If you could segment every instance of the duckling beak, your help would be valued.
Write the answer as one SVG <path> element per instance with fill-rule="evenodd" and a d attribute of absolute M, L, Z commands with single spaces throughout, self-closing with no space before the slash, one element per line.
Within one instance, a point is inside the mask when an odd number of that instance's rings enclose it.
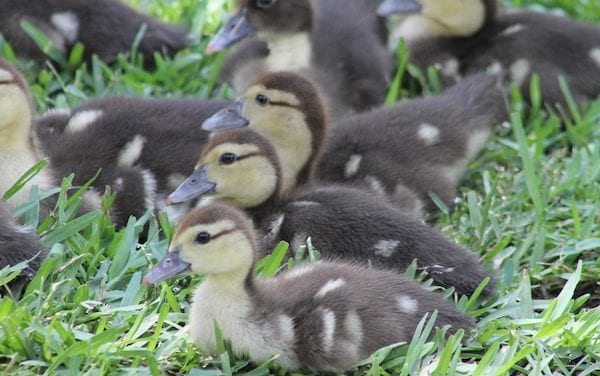
<path fill-rule="evenodd" d="M 377 9 L 377 13 L 379 16 L 386 17 L 396 13 L 401 14 L 411 14 L 418 13 L 422 10 L 422 6 L 418 0 L 384 0 Z"/>
<path fill-rule="evenodd" d="M 204 121 L 202 125 L 202 129 L 213 132 L 234 128 L 246 127 L 250 122 L 242 115 L 245 98 L 238 100 L 235 105 L 221 110 Z"/>
<path fill-rule="evenodd" d="M 255 30 L 247 19 L 247 8 L 244 6 L 238 14 L 231 16 L 209 43 L 206 49 L 206 53 L 209 54 L 220 51 L 244 39 L 245 38 L 255 34 Z"/>
<path fill-rule="evenodd" d="M 180 248 L 178 247 L 169 253 L 143 277 L 143 282 L 145 285 L 158 283 L 163 280 L 185 272 L 190 271 L 191 264 L 180 259 Z"/>
<path fill-rule="evenodd" d="M 184 202 L 198 197 L 204 194 L 215 191 L 216 184 L 208 179 L 207 172 L 207 164 L 201 167 L 196 169 L 174 192 L 170 194 L 166 201 L 167 206 L 168 205 Z"/>

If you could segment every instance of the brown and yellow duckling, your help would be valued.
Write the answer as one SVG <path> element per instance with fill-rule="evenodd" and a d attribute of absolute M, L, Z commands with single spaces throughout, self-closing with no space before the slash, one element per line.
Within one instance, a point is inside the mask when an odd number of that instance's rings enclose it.
<path fill-rule="evenodd" d="M 238 10 L 208 45 L 211 51 L 219 50 L 255 34 L 259 39 L 244 44 L 225 61 L 223 72 L 225 80 L 233 84 L 238 93 L 243 93 L 247 86 L 265 73 L 283 70 L 302 72 L 310 76 L 324 91 L 328 104 L 328 109 L 335 118 L 343 117 L 355 111 L 367 110 L 383 103 L 391 66 L 390 58 L 381 36 L 381 27 L 376 16 L 363 1 L 345 1 L 343 14 L 339 12 L 339 2 L 335 0 L 325 0 L 314 2 L 307 0 L 243 0 L 238 2 Z"/>
<path fill-rule="evenodd" d="M 273 278 L 254 278 L 253 267 L 259 250 L 253 229 L 244 215 L 235 209 L 221 205 L 213 204 L 193 211 L 180 223 L 166 257 L 144 277 L 145 283 L 155 283 L 187 271 L 207 275 L 195 292 L 189 316 L 190 337 L 204 353 L 216 355 L 215 322 L 221 330 L 224 338 L 230 341 L 235 356 L 247 356 L 254 362 L 259 364 L 277 355 L 277 362 L 290 370 L 309 369 L 317 371 L 346 371 L 378 349 L 394 343 L 410 341 L 419 322 L 424 316 L 438 310 L 436 326 L 451 325 L 450 332 L 473 327 L 473 320 L 458 310 L 438 294 L 427 291 L 398 274 L 348 264 L 323 262 L 293 268 Z"/>
<path fill-rule="evenodd" d="M 206 146 L 194 172 L 169 198 L 170 203 L 178 203 L 204 195 L 245 210 L 262 230 L 266 247 L 272 247 L 282 240 L 289 242 L 294 249 L 311 237 L 313 244 L 327 260 L 343 260 L 368 265 L 369 263 L 401 273 L 416 259 L 419 268 L 427 271 L 436 282 L 444 286 L 453 286 L 462 294 L 472 293 L 487 275 L 474 255 L 446 238 L 438 232 L 420 221 L 393 208 L 385 198 L 367 191 L 346 186 L 328 185 L 317 185 L 284 195 L 280 194 L 282 172 L 275 149 L 264 137 L 249 129 L 239 129 L 215 134 Z M 490 294 L 494 292 L 493 284 L 489 284 L 484 292 Z"/>
<path fill-rule="evenodd" d="M 527 99 L 530 95 L 529 84 L 533 73 L 539 74 L 543 100 L 550 105 L 566 103 L 559 85 L 559 75 L 565 78 L 575 99 L 581 101 L 595 99 L 600 93 L 600 27 L 571 20 L 561 16 L 531 11 L 519 11 L 499 12 L 498 0 L 385 0 L 380 7 L 380 14 L 402 13 L 407 15 L 397 34 L 407 41 L 412 63 L 422 68 L 437 66 L 446 82 L 455 82 L 472 73 L 487 70 L 503 77 L 505 82 L 517 84 Z"/>

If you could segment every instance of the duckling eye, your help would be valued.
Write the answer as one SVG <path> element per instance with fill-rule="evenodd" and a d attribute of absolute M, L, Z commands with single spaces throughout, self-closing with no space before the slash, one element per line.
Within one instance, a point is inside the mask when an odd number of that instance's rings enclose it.
<path fill-rule="evenodd" d="M 274 4 L 275 0 L 256 0 L 256 6 L 260 8 L 265 9 L 269 8 Z"/>
<path fill-rule="evenodd" d="M 211 235 L 207 232 L 201 232 L 197 234 L 195 241 L 200 244 L 207 244 L 211 239 Z"/>
<path fill-rule="evenodd" d="M 219 159 L 219 163 L 222 164 L 229 165 L 235 162 L 237 158 L 237 157 L 235 154 L 227 152 L 227 153 L 222 154 Z"/>
<path fill-rule="evenodd" d="M 269 103 L 270 102 L 269 98 L 264 95 L 260 94 L 258 94 L 255 99 L 255 100 L 259 105 L 263 106 Z"/>

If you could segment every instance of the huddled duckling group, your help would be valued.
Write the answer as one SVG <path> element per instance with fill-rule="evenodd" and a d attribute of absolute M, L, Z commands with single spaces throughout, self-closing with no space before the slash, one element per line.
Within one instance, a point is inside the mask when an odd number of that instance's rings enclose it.
<path fill-rule="evenodd" d="M 236 45 L 226 57 L 220 75 L 240 95 L 236 101 L 115 97 L 94 98 L 72 109 L 55 109 L 35 117 L 26 80 L 10 63 L 0 59 L 0 195 L 4 196 L 26 171 L 46 157 L 50 162 L 19 191 L 0 202 L 0 268 L 29 260 L 26 276 L 33 274 L 46 253 L 34 230 L 23 226 L 10 212 L 32 199 L 34 191 L 45 192 L 60 186 L 62 178 L 74 174 L 73 185 L 92 183 L 83 196 L 82 213 L 100 208 L 106 189 L 117 194 L 109 213 L 117 227 L 150 211 L 166 211 L 178 226 L 167 255 L 143 279 L 149 285 L 188 271 L 207 275 L 196 291 L 190 313 L 190 335 L 204 353 L 216 353 L 215 322 L 229 341 L 235 354 L 259 363 L 278 355 L 277 362 L 290 369 L 307 368 L 323 372 L 347 370 L 382 346 L 410 340 L 420 320 L 437 312 L 437 326 L 450 326 L 450 332 L 473 329 L 474 321 L 441 296 L 402 276 L 413 262 L 437 284 L 470 296 L 479 286 L 488 298 L 496 293 L 494 278 L 479 262 L 476 255 L 447 238 L 424 220 L 437 210 L 436 198 L 451 209 L 457 197 L 460 181 L 470 162 L 484 149 L 496 126 L 508 120 L 506 95 L 509 85 L 516 84 L 527 94 L 531 74 L 539 74 L 543 98 L 549 105 L 564 103 L 558 77 L 563 76 L 578 102 L 600 96 L 600 28 L 541 13 L 501 11 L 495 0 L 348 0 L 342 8 L 337 0 L 239 0 L 235 11 L 207 46 L 209 54 Z M 120 52 L 127 51 L 142 27 L 139 51 L 148 57 L 157 51 L 171 53 L 187 45 L 184 29 L 153 20 L 113 0 L 91 1 L 5 1 L 0 3 L 0 32 L 21 56 L 42 60 L 43 54 L 20 26 L 24 20 L 41 30 L 65 54 L 79 41 L 85 45 L 87 58 L 93 54 L 110 63 Z M 407 15 L 390 36 L 406 40 L 410 62 L 420 68 L 436 67 L 449 87 L 440 95 L 407 100 L 382 107 L 393 68 L 385 19 L 396 13 Z M 296 266 L 271 278 L 254 277 L 254 264 L 283 240 L 295 251 L 310 239 L 323 260 Z M 55 194 L 44 196 L 39 217 L 51 216 L 56 204 Z"/>

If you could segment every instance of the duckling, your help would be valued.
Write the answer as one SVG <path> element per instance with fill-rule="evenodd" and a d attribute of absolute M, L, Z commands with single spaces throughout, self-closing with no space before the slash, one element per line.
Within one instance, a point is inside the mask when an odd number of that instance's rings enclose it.
<path fill-rule="evenodd" d="M 305 73 L 313 78 L 325 92 L 331 116 L 342 117 L 355 111 L 361 111 L 375 107 L 383 103 L 391 67 L 391 60 L 380 34 L 381 28 L 374 14 L 363 1 L 345 1 L 343 16 L 339 16 L 339 1 L 325 0 L 314 2 L 307 0 L 240 0 L 238 13 L 231 17 L 209 44 L 208 51 L 218 51 L 256 33 L 259 39 L 265 41 L 267 46 L 256 43 L 243 45 L 243 51 L 234 53 L 225 64 L 224 80 L 235 85 L 236 92 L 241 93 L 247 88 L 243 85 L 254 81 L 265 73 L 282 69 Z M 241 58 L 249 58 L 243 61 L 236 61 Z"/>
<path fill-rule="evenodd" d="M 317 371 L 346 372 L 377 349 L 394 343 L 410 341 L 419 322 L 426 314 L 438 313 L 436 325 L 440 327 L 450 325 L 450 332 L 474 327 L 473 320 L 437 294 L 426 290 L 398 274 L 341 263 L 320 262 L 290 269 L 273 278 L 255 278 L 252 273 L 258 248 L 254 233 L 245 216 L 234 208 L 213 204 L 190 213 L 178 227 L 167 256 L 144 277 L 145 284 L 155 283 L 187 271 L 206 275 L 206 279 L 196 288 L 189 316 L 190 337 L 206 354 L 216 354 L 215 323 L 220 327 L 224 338 L 229 339 L 235 356 L 247 356 L 258 365 L 278 354 L 277 362 L 287 369 L 296 370 L 308 368 Z"/>
<path fill-rule="evenodd" d="M 371 192 L 346 186 L 328 185 L 315 185 L 284 195 L 280 194 L 281 178 L 281 169 L 275 149 L 267 139 L 250 129 L 238 129 L 215 134 L 205 147 L 194 172 L 167 200 L 171 203 L 179 203 L 204 195 L 245 210 L 262 229 L 265 245 L 270 248 L 283 240 L 288 241 L 294 250 L 309 237 L 324 259 L 333 260 L 339 259 L 365 264 L 372 263 L 377 266 L 402 272 L 416 259 L 419 268 L 428 271 L 433 280 L 444 286 L 453 286 L 461 293 L 471 293 L 487 275 L 473 254 L 447 239 L 432 228 L 392 207 L 387 200 Z M 494 291 L 493 284 L 489 284 L 485 292 L 491 295 Z"/>
<path fill-rule="evenodd" d="M 106 184 L 119 192 L 116 209 L 123 213 L 139 215 L 140 211 L 162 209 L 165 197 L 183 181 L 193 170 L 197 157 L 208 137 L 208 132 L 201 129 L 200 124 L 212 114 L 232 103 L 228 101 L 185 99 L 146 99 L 126 97 L 106 97 L 87 101 L 76 108 L 51 111 L 37 119 L 35 129 L 40 148 L 50 157 L 50 166 L 61 174 L 75 173 L 75 184 L 83 184 L 96 175 L 100 167 L 103 171 L 93 186 L 101 190 Z M 172 213 L 172 220 L 177 220 L 182 213 Z"/>
<path fill-rule="evenodd" d="M 441 73 L 447 82 L 454 82 L 469 74 L 486 69 L 503 77 L 505 81 L 517 84 L 528 101 L 530 97 L 529 83 L 531 75 L 536 72 L 540 77 L 541 90 L 544 101 L 550 105 L 566 103 L 559 85 L 558 76 L 565 76 L 575 100 L 584 101 L 596 98 L 600 93 L 600 27 L 571 20 L 560 16 L 528 11 L 513 11 L 501 14 L 497 11 L 497 0 L 385 0 L 380 7 L 380 14 L 404 13 L 409 15 L 399 28 L 399 35 L 407 40 L 411 62 L 421 68 L 432 66 L 440 67 Z"/>
<path fill-rule="evenodd" d="M 230 127 L 248 125 L 267 137 L 276 146 L 284 171 L 284 193 L 297 184 L 305 183 L 308 179 L 297 179 L 295 185 L 286 174 L 295 173 L 300 165 L 307 172 L 305 176 L 310 177 L 313 169 L 316 180 L 326 182 L 348 182 L 365 185 L 375 192 L 386 195 L 399 207 L 419 215 L 424 210 L 430 213 L 438 208 L 430 199 L 429 192 L 436 193 L 448 207 L 452 207 L 459 181 L 469 162 L 483 148 L 495 125 L 505 120 L 507 116 L 502 91 L 497 88 L 496 78 L 483 74 L 473 75 L 440 96 L 414 99 L 397 104 L 391 107 L 378 109 L 336 122 L 327 132 L 326 118 L 313 116 L 319 102 L 316 88 L 299 84 L 306 79 L 293 73 L 275 73 L 267 75 L 249 88 L 236 107 L 216 114 L 202 125 L 204 129 L 214 131 Z M 299 150 L 311 157 L 300 157 Z"/>
<path fill-rule="evenodd" d="M 12 266 L 24 261 L 32 259 L 23 271 L 24 277 L 32 277 L 39 267 L 45 255 L 45 251 L 39 239 L 33 230 L 18 224 L 16 220 L 11 214 L 8 206 L 4 201 L 0 200 L 0 270 L 8 266 Z"/>
<path fill-rule="evenodd" d="M 129 51 L 140 29 L 145 25 L 146 29 L 139 43 L 138 50 L 149 61 L 155 52 L 173 53 L 186 47 L 187 43 L 186 31 L 181 27 L 164 23 L 136 11 L 116 0 L 3 0 L 0 4 L 0 32 L 18 54 L 41 62 L 47 59 L 46 55 L 26 33 L 21 26 L 21 21 L 28 21 L 45 33 L 60 51 L 67 55 L 76 42 L 82 42 L 85 47 L 84 57 L 89 60 L 95 54 L 107 63 L 115 62 L 118 54 Z"/>

